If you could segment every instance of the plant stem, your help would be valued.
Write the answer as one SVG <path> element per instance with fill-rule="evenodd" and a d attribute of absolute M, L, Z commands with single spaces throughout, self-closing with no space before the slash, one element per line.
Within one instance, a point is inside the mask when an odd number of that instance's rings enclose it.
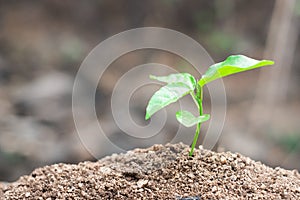
<path fill-rule="evenodd" d="M 199 102 L 198 102 L 196 94 L 194 92 L 190 92 L 190 94 L 192 97 L 192 98 L 198 109 L 199 111 Z"/>
<path fill-rule="evenodd" d="M 203 94 L 203 88 L 198 84 L 197 83 L 196 92 L 196 98 L 198 106 L 199 111 L 199 115 L 202 116 L 203 114 L 203 108 L 202 104 Z M 193 141 L 192 146 L 191 144 L 191 149 L 189 153 L 189 156 L 192 156 L 198 139 L 201 128 L 201 123 L 198 123 L 197 126 Z M 194 95 L 192 95 L 192 96 L 194 100 Z"/>
<path fill-rule="evenodd" d="M 189 153 L 189 156 L 192 156 L 197 142 L 199 135 L 201 127 L 201 123 L 198 123 L 197 126 L 193 141 L 192 146 L 191 144 L 191 149 Z"/>

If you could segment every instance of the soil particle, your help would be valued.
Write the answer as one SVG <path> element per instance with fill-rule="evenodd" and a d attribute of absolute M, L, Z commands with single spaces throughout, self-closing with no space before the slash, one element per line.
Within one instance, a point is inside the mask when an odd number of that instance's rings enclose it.
<path fill-rule="evenodd" d="M 125 154 L 113 155 L 102 159 L 97 162 L 84 162 L 77 165 L 65 164 L 57 164 L 36 169 L 30 175 L 21 177 L 18 181 L 4 186 L 0 184 L 0 195 L 5 199 L 93 199 L 300 199 L 300 174 L 296 171 L 291 171 L 279 168 L 274 169 L 252 160 L 239 154 L 234 154 L 229 152 L 217 153 L 203 149 L 196 150 L 193 157 L 188 156 L 189 147 L 181 143 L 177 144 L 156 145 L 146 149 L 136 149 Z"/>

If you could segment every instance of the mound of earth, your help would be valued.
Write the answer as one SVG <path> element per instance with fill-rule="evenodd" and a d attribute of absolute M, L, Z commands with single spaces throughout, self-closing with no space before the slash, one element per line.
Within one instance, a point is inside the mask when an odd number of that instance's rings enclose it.
<path fill-rule="evenodd" d="M 203 149 L 196 150 L 193 157 L 188 156 L 189 147 L 181 143 L 179 144 L 155 145 L 147 149 L 136 149 L 125 154 L 116 154 L 102 159 L 97 162 L 84 162 L 77 165 L 65 164 L 57 164 L 36 169 L 30 175 L 21 177 L 18 181 L 6 185 L 2 185 L 0 193 L 5 199 L 44 199 L 48 200 L 53 199 L 300 199 L 300 175 L 296 170 L 292 171 L 279 168 L 271 168 L 242 155 L 228 152 L 218 153 Z"/>

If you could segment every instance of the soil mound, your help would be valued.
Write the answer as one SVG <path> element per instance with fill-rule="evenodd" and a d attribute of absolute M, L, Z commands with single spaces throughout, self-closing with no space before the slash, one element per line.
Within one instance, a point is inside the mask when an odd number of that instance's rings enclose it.
<path fill-rule="evenodd" d="M 300 174 L 296 171 L 291 171 L 279 168 L 273 169 L 242 155 L 228 152 L 218 153 L 203 149 L 197 149 L 192 157 L 188 156 L 189 147 L 181 143 L 177 144 L 156 145 L 146 149 L 136 149 L 125 154 L 116 154 L 102 159 L 97 162 L 84 162 L 77 165 L 65 164 L 57 164 L 36 169 L 30 175 L 21 177 L 18 181 L 4 186 L 0 189 L 0 195 L 7 199 L 44 199 L 48 200 L 53 199 L 300 199 Z"/>

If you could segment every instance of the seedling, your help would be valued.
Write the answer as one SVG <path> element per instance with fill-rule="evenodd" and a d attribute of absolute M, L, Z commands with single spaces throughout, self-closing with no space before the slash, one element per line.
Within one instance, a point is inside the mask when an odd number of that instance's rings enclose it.
<path fill-rule="evenodd" d="M 194 138 L 191 147 L 191 149 L 188 155 L 192 156 L 194 151 L 195 146 L 198 139 L 202 123 L 210 119 L 210 114 L 203 114 L 203 108 L 202 104 L 203 100 L 203 86 L 210 82 L 223 77 L 245 71 L 251 70 L 257 68 L 274 64 L 274 62 L 270 60 L 257 60 L 247 57 L 243 55 L 230 55 L 225 61 L 211 65 L 201 78 L 197 81 L 192 75 L 187 73 L 183 73 L 171 74 L 167 76 L 156 76 L 150 75 L 150 78 L 156 80 L 167 83 L 167 84 L 156 91 L 149 101 L 148 106 L 147 104 L 145 119 L 147 120 L 155 113 L 161 109 L 178 100 L 186 95 L 190 94 L 193 100 L 197 106 L 199 112 L 199 116 L 195 116 L 190 112 L 185 110 L 181 110 L 176 113 L 176 117 L 178 121 L 186 127 L 190 127 L 196 125 L 196 129 Z"/>

